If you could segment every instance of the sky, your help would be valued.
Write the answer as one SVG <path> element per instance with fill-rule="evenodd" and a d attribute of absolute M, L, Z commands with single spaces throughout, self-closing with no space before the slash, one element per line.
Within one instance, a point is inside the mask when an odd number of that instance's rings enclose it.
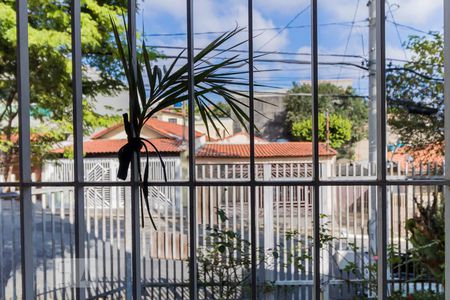
<path fill-rule="evenodd" d="M 254 0 L 254 49 L 258 51 L 278 52 L 263 57 L 266 61 L 255 60 L 255 66 L 258 71 L 255 75 L 255 80 L 259 83 L 274 86 L 281 90 L 286 90 L 295 82 L 310 79 L 309 57 L 310 49 L 310 0 Z M 360 65 L 368 53 L 368 13 L 367 0 L 319 0 L 319 53 L 321 62 L 345 62 Z M 430 30 L 442 32 L 443 22 L 443 0 L 388 0 L 386 8 L 386 45 L 388 58 L 408 60 L 411 56 L 402 46 L 410 34 L 423 35 Z M 140 5 L 138 27 L 143 31 L 147 45 L 158 46 L 186 47 L 186 0 L 144 0 Z M 247 27 L 247 17 L 248 9 L 246 0 L 194 0 L 194 15 L 195 47 L 203 47 L 220 33 L 238 27 Z M 319 79 L 352 79 L 354 88 L 358 94 L 367 95 L 367 72 L 355 67 L 321 65 L 319 69 Z M 178 54 L 179 49 L 156 48 L 168 56 Z M 248 33 L 244 32 L 235 39 L 241 41 L 246 39 Z M 171 64 L 169 59 L 159 61 L 158 64 Z M 247 44 L 241 47 L 245 58 Z M 353 57 L 342 57 L 348 55 Z"/>

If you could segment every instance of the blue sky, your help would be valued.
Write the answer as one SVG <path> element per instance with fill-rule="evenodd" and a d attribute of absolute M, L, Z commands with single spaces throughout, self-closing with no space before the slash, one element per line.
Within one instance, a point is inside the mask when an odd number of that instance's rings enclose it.
<path fill-rule="evenodd" d="M 309 53 L 310 33 L 309 1 L 301 0 L 254 0 L 255 50 L 285 52 L 293 54 L 272 54 L 265 56 L 273 62 L 256 62 L 259 70 L 275 70 L 258 73 L 255 77 L 259 82 L 278 86 L 281 90 L 288 88 L 292 81 L 308 80 L 309 76 L 308 56 L 300 54 Z M 319 48 L 321 54 L 358 55 L 367 57 L 368 45 L 368 15 L 367 0 L 319 0 Z M 387 58 L 409 59 L 411 55 L 402 48 L 401 41 L 405 41 L 409 34 L 421 34 L 407 27 L 411 27 L 424 31 L 435 30 L 442 31 L 443 21 L 442 9 L 443 0 L 390 0 L 387 4 Z M 151 45 L 186 47 L 186 35 L 171 35 L 186 32 L 186 7 L 185 0 L 146 0 L 140 4 L 139 27 L 144 26 L 147 43 Z M 194 25 L 196 33 L 219 32 L 232 29 L 237 25 L 247 27 L 247 0 L 194 0 Z M 352 79 L 354 88 L 361 94 L 367 94 L 367 74 L 359 69 L 336 66 L 321 66 L 319 70 L 320 79 Z M 361 63 L 362 59 L 331 56 L 321 56 L 321 61 Z M 195 46 L 203 47 L 218 34 L 197 34 L 195 38 Z M 159 49 L 167 55 L 176 54 L 180 50 Z M 246 32 L 236 39 L 242 40 L 246 38 Z M 159 62 L 159 64 L 169 64 L 169 60 Z M 394 20 L 401 25 L 397 26 L 393 25 Z M 297 64 L 298 60 L 305 63 Z M 282 29 L 289 24 L 289 28 Z"/>

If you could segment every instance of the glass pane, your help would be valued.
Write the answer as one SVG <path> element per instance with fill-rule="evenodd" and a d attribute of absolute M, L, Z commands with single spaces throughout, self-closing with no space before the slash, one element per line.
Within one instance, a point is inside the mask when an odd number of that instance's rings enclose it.
<path fill-rule="evenodd" d="M 32 195 L 32 200 L 34 209 L 33 216 L 33 237 L 35 273 L 34 276 L 36 283 L 36 295 L 43 297 L 74 297 L 76 284 L 75 269 L 75 260 L 73 258 L 75 254 L 75 226 L 74 199 L 73 188 L 69 187 L 62 187 L 54 188 L 45 187 L 41 188 L 33 188 Z"/>
<path fill-rule="evenodd" d="M 89 187 L 85 188 L 85 198 L 86 206 L 85 210 L 86 228 L 86 266 L 87 294 L 96 295 L 104 293 L 110 297 L 122 298 L 126 294 L 127 280 L 130 280 L 128 266 L 131 265 L 131 201 L 130 196 L 131 192 L 128 187 L 119 187 L 109 186 L 107 187 Z"/>
<path fill-rule="evenodd" d="M 141 231 L 141 244 L 142 250 L 141 269 L 142 267 L 141 280 L 142 284 L 145 288 L 143 294 L 151 299 L 189 299 L 189 293 L 189 210 L 188 189 L 180 187 L 159 187 L 154 189 L 153 195 L 149 201 L 152 217 L 155 223 L 156 229 L 152 226 L 151 221 L 146 211 L 144 212 L 145 216 L 145 224 Z"/>
<path fill-rule="evenodd" d="M 113 28 L 110 19 L 110 15 L 117 27 L 123 45 L 127 44 L 122 13 L 126 17 L 127 11 L 126 2 L 118 2 L 111 5 L 101 6 L 106 17 L 95 17 L 93 23 L 82 21 L 81 28 L 83 47 L 83 69 L 84 73 L 83 84 L 83 111 L 84 115 L 83 130 L 84 177 L 86 181 L 116 181 L 118 165 L 117 153 L 122 146 L 126 144 L 126 136 L 124 132 L 122 114 L 129 111 L 128 87 L 123 67 L 121 62 L 117 43 L 113 37 Z M 101 33 L 92 39 L 88 39 L 94 31 Z"/>
<path fill-rule="evenodd" d="M 257 197 L 259 205 L 258 221 L 259 239 L 259 250 L 261 254 L 258 276 L 259 284 L 264 288 L 260 288 L 260 297 L 267 297 L 275 299 L 312 299 L 313 265 L 313 213 L 312 208 L 313 202 L 312 187 L 300 186 L 267 186 L 257 188 Z"/>
<path fill-rule="evenodd" d="M 19 191 L 13 187 L 2 186 L 0 189 L 0 260 L 1 264 L 0 269 L 0 297 L 4 299 L 16 299 L 22 297 L 22 293 L 21 284 L 22 280 L 21 269 L 21 253 L 20 224 L 20 212 Z"/>
<path fill-rule="evenodd" d="M 436 297 L 444 297 L 444 291 L 443 287 L 445 258 L 444 239 L 445 235 L 444 220 L 444 190 L 442 186 L 389 186 L 388 191 L 388 248 L 389 288 L 391 295 L 400 295 L 417 298 Z"/>
<path fill-rule="evenodd" d="M 18 140 L 18 120 L 17 116 L 18 110 L 17 78 L 16 74 L 17 70 L 16 44 L 16 20 L 15 1 L 2 1 L 2 14 L 0 27 L 2 32 L 0 36 L 2 67 L 0 79 L 0 182 L 17 182 L 19 177 Z"/>
<path fill-rule="evenodd" d="M 251 263 L 250 208 L 250 188 L 240 186 L 228 186 L 226 187 L 201 187 L 197 188 L 198 250 L 197 254 L 199 279 L 198 283 L 199 299 L 248 299 L 251 294 Z"/>
<path fill-rule="evenodd" d="M 323 285 L 324 299 L 331 299 L 376 298 L 377 286 L 376 223 L 376 186 L 330 186 L 321 188 L 321 213 L 320 236 L 322 245 L 321 258 L 321 281 Z"/>
<path fill-rule="evenodd" d="M 248 67 L 247 60 L 248 56 L 247 29 L 247 3 L 228 0 L 220 1 L 207 0 L 199 2 L 194 5 L 194 24 L 196 53 L 224 33 L 230 34 L 220 41 L 224 42 L 207 53 L 203 62 L 196 64 L 198 68 L 202 67 L 211 69 L 220 64 L 224 64 L 204 81 L 197 84 L 197 92 L 201 93 L 207 88 L 210 80 L 213 87 L 218 87 L 216 91 L 199 96 L 196 106 L 196 117 L 195 128 L 199 135 L 203 134 L 205 138 L 196 140 L 197 152 L 196 156 L 197 178 L 201 180 L 215 179 L 228 180 L 248 180 L 249 148 L 249 130 Z M 233 168 L 246 169 L 246 177 L 235 173 L 226 174 L 227 171 L 218 171 L 218 176 L 206 173 L 211 167 L 218 170 L 228 168 L 230 173 Z M 210 12 L 205 15 L 206 11 Z"/>
<path fill-rule="evenodd" d="M 318 20 L 319 52 L 319 139 L 322 151 L 330 151 L 335 153 L 332 164 L 332 172 L 322 172 L 321 176 L 327 179 L 331 177 L 356 176 L 372 176 L 376 175 L 376 100 L 375 70 L 374 31 L 370 31 L 368 24 L 375 11 L 375 1 L 365 3 L 357 1 L 350 3 L 341 2 L 341 11 L 332 11 L 323 4 L 319 6 Z M 297 129 L 303 128 L 299 124 Z M 345 171 L 348 167 L 350 171 Z"/>
<path fill-rule="evenodd" d="M 311 179 L 311 172 L 305 170 L 312 167 L 312 129 L 311 125 L 312 109 L 310 79 L 311 81 L 310 50 L 310 1 L 302 1 L 276 4 L 272 1 L 255 1 L 254 14 L 259 17 L 254 20 L 255 31 L 253 37 L 255 51 L 254 55 L 255 65 L 255 125 L 257 129 L 255 140 L 255 145 L 258 180 L 292 180 Z M 297 134 L 293 126 L 299 122 L 306 122 L 306 132 L 302 135 Z"/>
<path fill-rule="evenodd" d="M 387 120 L 388 130 L 386 134 L 388 150 L 388 176 L 393 179 L 399 179 L 412 176 L 443 176 L 444 150 L 444 85 L 443 81 L 444 73 L 443 16 L 443 1 L 438 1 L 422 10 L 412 11 L 405 0 L 387 6 L 386 33 L 387 95 L 388 105 L 387 109 L 388 113 Z"/>
<path fill-rule="evenodd" d="M 30 110 L 31 132 L 31 158 L 34 181 L 73 181 L 73 174 L 66 174 L 62 176 L 47 169 L 47 161 L 52 161 L 59 157 L 66 157 L 65 163 L 72 167 L 73 163 L 71 156 L 73 149 L 69 142 L 72 134 L 72 103 L 73 95 L 72 91 L 71 44 L 70 19 L 62 16 L 70 16 L 70 5 L 60 5 L 60 1 L 49 1 L 45 7 L 46 13 L 42 13 L 43 7 L 41 2 L 28 2 L 28 9 L 29 23 L 33 30 L 29 30 L 29 43 L 30 99 L 31 105 Z"/>

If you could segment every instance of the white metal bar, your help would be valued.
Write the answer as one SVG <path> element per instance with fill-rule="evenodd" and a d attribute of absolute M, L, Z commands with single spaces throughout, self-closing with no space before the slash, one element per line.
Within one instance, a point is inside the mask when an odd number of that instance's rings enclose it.
<path fill-rule="evenodd" d="M 51 258 L 52 256 L 53 262 L 56 258 L 56 250 L 55 229 L 55 216 L 56 212 L 55 203 L 55 193 L 51 193 L 50 196 L 50 207 L 51 219 L 50 217 L 51 225 L 51 241 L 52 241 L 51 245 L 52 253 Z M 57 283 L 56 276 L 56 266 L 54 263 L 52 268 L 53 292 L 53 296 L 56 300 L 57 298 L 57 288 L 56 281 Z"/>
<path fill-rule="evenodd" d="M 12 253 L 16 253 L 16 223 L 15 210 L 14 199 L 10 198 L 10 213 L 12 228 Z M 13 299 L 17 299 L 17 278 L 16 271 L 12 271 L 13 287 Z M 12 257 L 12 265 L 16 267 L 16 258 L 14 254 Z"/>

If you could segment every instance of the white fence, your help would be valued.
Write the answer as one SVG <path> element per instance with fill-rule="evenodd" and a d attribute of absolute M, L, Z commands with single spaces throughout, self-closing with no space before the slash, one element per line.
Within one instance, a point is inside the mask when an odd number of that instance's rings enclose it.
<path fill-rule="evenodd" d="M 324 229 L 335 239 L 322 252 L 321 274 L 326 299 L 348 299 L 349 295 L 370 292 L 367 281 L 372 257 L 369 246 L 369 220 L 373 210 L 372 203 L 373 192 L 370 187 L 350 185 L 353 178 L 368 177 L 374 169 L 365 164 L 354 163 L 350 164 L 322 164 L 321 169 L 322 177 L 348 179 L 348 186 L 323 187 L 321 191 L 321 209 Z M 280 255 L 260 265 L 259 280 L 262 285 L 270 285 L 272 289 L 266 296 L 277 299 L 292 298 L 308 299 L 311 294 L 313 261 L 307 255 L 313 251 L 310 236 L 312 232 L 312 190 L 306 186 L 261 186 L 256 189 L 258 219 L 257 224 L 258 232 L 257 247 L 269 255 L 276 248 Z M 152 299 L 188 299 L 188 196 L 186 188 L 176 187 L 152 187 L 151 210 L 157 226 L 156 232 L 151 226 L 147 216 L 141 232 L 142 258 L 142 280 L 148 297 Z M 131 276 L 130 263 L 131 232 L 129 191 L 123 187 L 86 187 L 85 194 L 88 205 L 86 210 L 87 234 L 88 279 L 95 284 L 88 288 L 89 297 L 120 298 Z M 73 191 L 68 187 L 33 189 L 34 219 L 36 297 L 40 299 L 72 298 L 73 266 L 57 263 L 61 260 L 74 257 L 74 228 Z M 206 186 L 197 188 L 198 244 L 201 250 L 212 227 L 232 230 L 245 240 L 250 241 L 249 187 L 232 185 L 232 180 L 248 178 L 248 164 L 225 164 L 221 165 L 197 165 L 198 180 L 213 179 L 230 180 L 230 187 Z M 0 298 L 20 299 L 20 247 L 19 205 L 15 190 L 1 194 L 0 209 L 0 260 L 3 264 L 0 269 Z M 434 201 L 433 195 L 440 192 L 439 187 L 424 187 L 396 186 L 389 189 L 389 241 L 399 254 L 405 254 L 411 247 L 404 225 L 405 221 L 413 216 L 416 210 L 413 198 L 425 203 Z M 303 178 L 311 176 L 311 163 L 281 163 L 257 164 L 257 175 L 260 180 Z M 114 159 L 85 160 L 86 180 L 114 181 L 118 166 Z M 439 289 L 439 285 L 416 279 L 413 271 L 395 270 L 391 265 L 391 289 Z M 441 175 L 441 166 L 427 164 L 423 167 L 405 168 L 392 163 L 388 173 L 392 176 L 425 177 Z M 70 179 L 71 161 L 60 161 L 46 166 L 44 180 L 62 181 Z M 179 159 L 168 159 L 166 164 L 170 181 L 182 177 Z M 359 267 L 361 274 L 349 274 L 343 267 L 349 259 Z M 151 179 L 163 179 L 156 160 Z M 220 208 L 228 218 L 222 223 L 216 213 Z M 300 263 L 293 260 L 290 254 L 294 249 L 301 258 Z M 200 289 L 202 297 L 207 298 L 207 286 Z M 303 245 L 301 249 L 296 248 L 296 242 Z M 290 238 L 294 231 L 297 239 Z M 355 284 L 348 285 L 350 278 Z"/>

